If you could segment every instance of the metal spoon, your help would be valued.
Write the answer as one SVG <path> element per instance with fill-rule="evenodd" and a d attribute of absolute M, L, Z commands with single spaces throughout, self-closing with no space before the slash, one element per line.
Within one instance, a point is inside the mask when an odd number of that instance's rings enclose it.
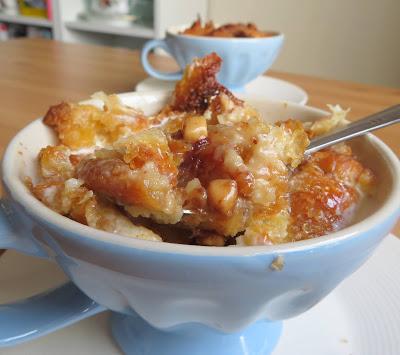
<path fill-rule="evenodd" d="M 374 130 L 397 123 L 400 123 L 400 103 L 377 113 L 371 115 L 331 132 L 326 135 L 317 137 L 311 140 L 310 144 L 305 151 L 304 155 L 310 154 L 322 149 L 341 142 L 367 133 Z M 184 209 L 183 212 L 185 215 L 194 214 L 191 210 Z"/>
<path fill-rule="evenodd" d="M 317 137 L 311 140 L 310 144 L 304 154 L 310 154 L 329 146 L 364 134 L 371 131 L 390 125 L 397 123 L 400 123 L 400 104 L 398 104 L 362 119 L 358 120 L 336 130 L 331 132 L 326 135 Z"/>

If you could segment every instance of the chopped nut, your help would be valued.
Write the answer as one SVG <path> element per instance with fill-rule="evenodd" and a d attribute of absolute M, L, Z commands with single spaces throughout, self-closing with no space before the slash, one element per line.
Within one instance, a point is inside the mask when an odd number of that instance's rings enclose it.
<path fill-rule="evenodd" d="M 238 195 L 237 186 L 236 181 L 229 179 L 217 179 L 210 182 L 207 190 L 208 194 L 208 201 L 210 205 L 218 211 L 226 215 L 230 215 L 236 203 Z"/>
<path fill-rule="evenodd" d="M 185 188 L 186 199 L 185 200 L 185 207 L 191 209 L 199 209 L 206 208 L 207 204 L 207 193 L 204 187 L 200 183 L 199 179 L 195 178 L 188 182 Z"/>
<path fill-rule="evenodd" d="M 185 120 L 184 129 L 183 135 L 185 140 L 191 142 L 195 142 L 201 139 L 206 138 L 208 134 L 207 129 L 207 123 L 205 118 L 201 116 L 192 116 L 190 117 L 189 117 Z"/>

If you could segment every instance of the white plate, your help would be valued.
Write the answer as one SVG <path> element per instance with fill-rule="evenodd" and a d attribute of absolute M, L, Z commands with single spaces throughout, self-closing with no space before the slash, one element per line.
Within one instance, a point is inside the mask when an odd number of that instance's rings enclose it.
<path fill-rule="evenodd" d="M 245 86 L 245 91 L 241 93 L 238 93 L 238 96 L 248 96 L 264 98 L 272 100 L 292 102 L 305 105 L 308 100 L 308 95 L 303 89 L 293 84 L 286 81 L 266 76 L 260 76 Z M 160 80 L 150 77 L 148 77 L 136 85 L 136 91 L 166 91 L 173 90 L 176 82 L 174 81 L 168 81 Z"/>
<path fill-rule="evenodd" d="M 296 354 L 319 355 L 400 355 L 400 241 L 392 236 L 388 236 L 368 262 L 319 304 L 301 316 L 285 322 L 282 337 L 273 355 L 291 355 Z M 11 348 L 0 349 L 2 355 L 22 354 L 39 355 L 56 354 L 60 355 L 81 354 L 120 354 L 119 350 L 112 340 L 107 322 L 109 314 L 103 313 L 74 325 L 33 341 Z M 0 260 L 0 303 L 28 296 L 64 281 L 65 277 L 58 267 L 52 263 L 21 255 L 9 250 Z"/>

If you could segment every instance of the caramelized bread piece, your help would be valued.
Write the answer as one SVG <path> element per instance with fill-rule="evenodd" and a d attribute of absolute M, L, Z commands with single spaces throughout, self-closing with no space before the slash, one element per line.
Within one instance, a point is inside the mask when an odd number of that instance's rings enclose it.
<path fill-rule="evenodd" d="M 156 220 L 163 223 L 175 223 L 179 221 L 182 215 L 181 203 L 181 199 L 178 193 L 171 184 L 167 176 L 161 174 L 154 162 L 147 162 L 140 168 L 132 169 L 123 160 L 116 158 L 96 158 L 83 161 L 77 168 L 78 177 L 83 180 L 88 188 L 118 204 L 125 207 L 127 211 L 136 217 L 140 215 L 146 217 L 152 216 Z"/>
<path fill-rule="evenodd" d="M 77 149 L 97 146 L 108 146 L 122 137 L 128 136 L 149 126 L 149 120 L 139 111 L 127 107 L 120 104 L 118 97 L 114 95 L 106 99 L 103 110 L 92 105 L 63 103 L 50 107 L 43 120 L 45 124 L 53 128 L 62 144 L 72 149 Z"/>
<path fill-rule="evenodd" d="M 179 221 L 182 215 L 182 202 L 180 190 L 176 188 L 178 171 L 176 167 L 164 133 L 158 129 L 153 128 L 139 133 L 134 136 L 121 140 L 114 145 L 114 150 L 108 151 L 98 151 L 97 156 L 80 163 L 77 169 L 77 176 L 92 190 L 108 198 L 118 204 L 125 207 L 128 212 L 134 216 L 152 217 L 162 223 L 175 223 Z"/>
<path fill-rule="evenodd" d="M 83 182 L 76 179 L 70 179 L 64 182 L 55 182 L 49 181 L 35 185 L 33 188 L 34 195 L 46 205 L 57 212 L 83 224 L 105 231 L 125 236 L 154 241 L 161 241 L 160 237 L 149 229 L 139 226 L 134 225 L 115 205 L 103 199 L 97 197 L 89 190 L 83 186 Z"/>
<path fill-rule="evenodd" d="M 372 172 L 355 159 L 349 146 L 345 145 L 338 146 L 315 153 L 298 168 L 290 182 L 291 206 L 291 223 L 289 229 L 289 241 L 313 238 L 341 228 L 347 223 L 363 194 L 371 193 L 374 182 L 374 178 Z"/>
<path fill-rule="evenodd" d="M 227 89 L 217 82 L 216 75 L 220 69 L 222 62 L 221 58 L 215 53 L 212 53 L 200 59 L 194 59 L 193 63 L 186 68 L 184 72 L 183 77 L 176 85 L 172 100 L 169 106 L 170 111 L 186 112 L 190 112 L 199 114 L 203 114 L 209 106 L 212 100 L 219 95 L 224 94 L 226 95 L 237 104 L 242 104 L 242 101 L 237 98 Z"/>

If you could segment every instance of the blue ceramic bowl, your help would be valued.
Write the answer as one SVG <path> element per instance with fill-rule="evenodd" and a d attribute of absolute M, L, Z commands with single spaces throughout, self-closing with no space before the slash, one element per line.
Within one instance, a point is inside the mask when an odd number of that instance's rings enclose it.
<path fill-rule="evenodd" d="M 107 309 L 114 311 L 112 327 L 114 337 L 125 352 L 137 354 L 268 354 L 279 338 L 282 320 L 301 314 L 319 302 L 341 282 L 363 264 L 391 229 L 399 215 L 400 187 L 400 169 L 398 159 L 383 142 L 371 134 L 351 141 L 352 148 L 362 161 L 377 174 L 378 184 L 375 196 L 364 204 L 353 224 L 342 230 L 316 239 L 273 246 L 237 247 L 209 247 L 152 242 L 120 236 L 90 228 L 55 213 L 31 195 L 24 182 L 26 175 L 35 178 L 37 153 L 42 147 L 55 141 L 52 131 L 37 119 L 16 135 L 6 150 L 2 166 L 6 196 L 0 202 L 0 248 L 13 248 L 25 253 L 51 259 L 60 265 L 71 280 L 69 284 L 46 294 L 16 304 L 0 306 L 0 346 L 12 345 L 47 333 Z M 311 120 L 327 115 L 324 111 L 294 104 L 278 102 L 255 101 L 251 102 L 264 116 L 278 120 L 293 117 L 302 120 Z M 162 107 L 167 98 L 166 94 L 135 93 L 120 95 L 124 103 L 142 108 L 149 115 Z M 270 266 L 278 256 L 285 262 L 281 271 L 276 270 Z"/>
<path fill-rule="evenodd" d="M 161 40 L 153 40 L 149 41 L 144 45 L 141 56 L 142 64 L 147 73 L 156 78 L 163 80 L 179 80 L 182 75 L 182 70 L 196 58 L 202 57 L 215 51 L 223 60 L 221 71 L 217 74 L 218 81 L 231 90 L 242 91 L 245 85 L 267 71 L 273 63 L 278 55 L 282 46 L 284 39 L 284 35 L 280 33 L 270 37 L 260 38 L 229 38 L 207 37 L 177 34 L 183 29 L 188 27 L 186 25 L 169 29 L 165 39 Z M 155 48 L 162 48 L 173 56 L 179 65 L 181 70 L 175 73 L 164 73 L 157 70 L 152 67 L 148 60 L 148 53 Z"/>

